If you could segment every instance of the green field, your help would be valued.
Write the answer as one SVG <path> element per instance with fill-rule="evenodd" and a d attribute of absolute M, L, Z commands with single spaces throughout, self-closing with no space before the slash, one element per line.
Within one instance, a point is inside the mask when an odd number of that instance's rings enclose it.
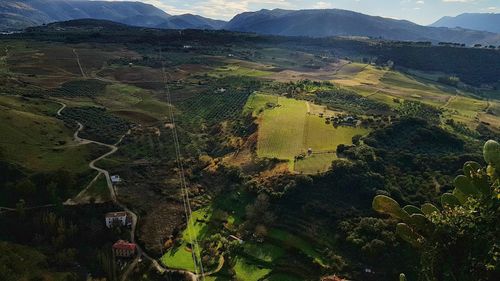
<path fill-rule="evenodd" d="M 364 128 L 356 127 L 339 127 L 335 128 L 330 124 L 326 124 L 324 119 L 314 115 L 306 115 L 306 125 L 304 134 L 305 136 L 305 143 L 304 148 L 312 148 L 314 152 L 335 151 L 339 144 L 352 144 L 352 137 L 357 134 L 362 135 L 368 134 L 369 130 Z"/>
<path fill-rule="evenodd" d="M 295 156 L 306 153 L 310 147 L 314 152 L 321 153 L 329 152 L 334 153 L 339 144 L 352 144 L 352 137 L 357 134 L 364 135 L 368 133 L 369 129 L 349 127 L 339 127 L 335 128 L 330 124 L 326 124 L 325 119 L 316 115 L 308 114 L 308 107 L 306 101 L 292 99 L 262 94 L 253 94 L 244 109 L 248 112 L 252 111 L 258 118 L 259 125 L 258 134 L 257 155 L 260 157 L 275 158 L 290 161 L 290 168 L 293 169 L 293 163 Z M 314 173 L 318 171 L 325 171 L 329 166 L 334 157 L 330 154 L 325 157 L 314 156 L 298 165 L 296 171 L 307 173 Z M 271 102 L 275 107 L 270 107 Z"/>
<path fill-rule="evenodd" d="M 257 266 L 253 264 L 249 263 L 247 263 L 244 259 L 238 258 L 237 257 L 235 264 L 233 268 L 236 274 L 236 276 L 238 280 L 247 281 L 257 281 L 259 280 L 271 272 L 271 269 Z"/>
<path fill-rule="evenodd" d="M 305 254 L 310 257 L 316 262 L 324 267 L 325 263 L 322 254 L 317 251 L 310 243 L 303 239 L 295 235 L 281 229 L 276 228 L 269 231 L 269 237 L 282 243 L 284 248 L 293 248 Z"/>
<path fill-rule="evenodd" d="M 209 206 L 201 209 L 194 211 L 190 217 L 190 221 L 186 229 L 182 233 L 182 244 L 171 249 L 161 257 L 162 263 L 171 268 L 183 269 L 193 271 L 195 270 L 191 249 L 188 248 L 188 243 L 191 243 L 195 239 L 201 241 L 206 233 L 208 224 L 200 221 L 208 221 L 212 213 L 212 209 Z M 198 257 L 199 253 L 197 253 Z"/>
<path fill-rule="evenodd" d="M 273 244 L 265 243 L 261 244 L 257 244 L 249 242 L 246 242 L 243 247 L 245 253 L 250 255 L 260 260 L 267 262 L 272 262 L 281 257 L 285 254 L 285 250 Z"/>
<path fill-rule="evenodd" d="M 265 110 L 259 118 L 259 135 L 257 149 L 257 156 L 262 157 L 275 158 L 289 160 L 293 160 L 295 156 L 307 149 L 304 145 L 304 131 L 307 123 L 306 122 L 307 107 L 305 102 L 292 99 L 279 98 L 279 107 Z M 275 96 L 267 96 L 268 102 L 275 102 Z"/>
<path fill-rule="evenodd" d="M 328 170 L 331 166 L 332 161 L 338 159 L 336 153 L 324 153 L 320 154 L 313 154 L 301 160 L 297 160 L 294 166 L 294 170 L 306 174 L 313 174 L 322 172 Z"/>
<path fill-rule="evenodd" d="M 192 254 L 192 252 L 187 248 L 185 243 L 184 243 L 178 247 L 170 250 L 162 256 L 161 261 L 165 266 L 172 268 L 188 270 L 194 272 L 195 270 Z"/>

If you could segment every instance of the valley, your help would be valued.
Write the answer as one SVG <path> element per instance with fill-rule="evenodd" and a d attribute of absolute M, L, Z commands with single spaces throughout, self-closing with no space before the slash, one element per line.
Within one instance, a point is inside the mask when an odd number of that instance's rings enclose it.
<path fill-rule="evenodd" d="M 466 161 L 483 161 L 480 152 L 485 139 L 498 139 L 500 122 L 498 82 L 469 85 L 463 64 L 437 66 L 450 72 L 430 70 L 424 54 L 414 59 L 424 66 L 415 69 L 397 61 L 408 51 L 445 52 L 448 47 L 434 46 L 424 48 L 377 41 L 339 38 L 324 46 L 322 41 L 207 30 L 177 31 L 116 26 L 106 22 L 91 20 L 50 24 L 25 33 L 0 36 L 0 107 L 0 167 L 1 177 L 0 220 L 6 227 L 0 230 L 0 246 L 10 258 L 24 256 L 5 280 L 27 280 L 40 274 L 47 280 L 80 280 L 87 275 L 94 280 L 236 280 L 247 281 L 316 280 L 333 274 L 351 280 L 396 280 L 401 271 L 416 279 L 418 262 L 414 251 L 395 237 L 396 220 L 377 215 L 370 207 L 374 195 L 389 195 L 406 204 L 438 203 L 441 193 L 451 190 L 450 184 Z M 104 214 L 126 210 L 132 218 L 131 226 L 105 227 Z M 138 249 L 131 258 L 116 258 L 111 249 L 117 240 L 136 242 Z M 460 52 L 492 57 L 492 63 L 500 59 L 500 51 L 460 48 Z M 384 57 L 397 47 L 393 61 Z M 377 57 L 369 46 L 377 45 Z M 26 265 L 34 269 L 28 273 L 23 270 Z M 120 180 L 111 182 L 110 176 L 118 176 Z"/>

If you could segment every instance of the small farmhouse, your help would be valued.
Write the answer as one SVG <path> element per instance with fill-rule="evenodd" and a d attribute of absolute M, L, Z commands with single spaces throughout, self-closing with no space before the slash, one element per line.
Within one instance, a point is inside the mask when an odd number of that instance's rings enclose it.
<path fill-rule="evenodd" d="M 113 244 L 112 248 L 114 253 L 116 257 L 130 257 L 134 255 L 136 251 L 137 246 L 135 243 L 131 243 L 127 241 L 122 240 L 118 240 L 117 242 Z"/>
<path fill-rule="evenodd" d="M 112 175 L 110 178 L 112 183 L 117 183 L 121 181 L 121 179 L 119 175 Z"/>
<path fill-rule="evenodd" d="M 121 212 L 112 212 L 108 213 L 105 215 L 105 219 L 106 227 L 110 228 L 115 225 L 117 225 L 124 226 L 128 224 L 127 213 L 128 212 L 123 211 Z"/>

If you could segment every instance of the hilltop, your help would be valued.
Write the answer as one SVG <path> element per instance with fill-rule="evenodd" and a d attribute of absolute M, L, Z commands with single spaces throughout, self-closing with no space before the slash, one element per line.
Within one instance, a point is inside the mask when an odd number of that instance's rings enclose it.
<path fill-rule="evenodd" d="M 473 30 L 486 31 L 496 33 L 500 33 L 500 14 L 496 13 L 465 13 L 454 17 L 447 16 L 440 19 L 431 25 L 435 27 L 446 27 L 453 28 L 457 27 L 470 29 Z"/>

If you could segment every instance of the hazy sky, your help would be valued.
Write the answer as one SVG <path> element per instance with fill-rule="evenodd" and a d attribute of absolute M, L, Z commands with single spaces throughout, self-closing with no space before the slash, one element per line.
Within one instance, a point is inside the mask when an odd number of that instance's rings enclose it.
<path fill-rule="evenodd" d="M 490 12 L 500 13 L 500 0 L 330 0 L 232 0 L 138 0 L 143 2 L 152 4 L 162 9 L 171 14 L 193 13 L 212 18 L 228 20 L 237 14 L 246 11 L 256 11 L 264 8 L 271 9 L 275 8 L 294 9 L 321 8 L 337 8 L 346 9 L 368 14 L 400 19 L 407 19 L 417 23 L 427 25 L 446 15 L 451 16 L 466 12 Z"/>

